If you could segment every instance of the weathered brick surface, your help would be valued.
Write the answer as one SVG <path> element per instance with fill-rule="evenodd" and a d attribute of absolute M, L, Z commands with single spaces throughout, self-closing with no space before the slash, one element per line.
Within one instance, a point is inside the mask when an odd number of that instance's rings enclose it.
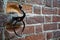
<path fill-rule="evenodd" d="M 23 34 L 27 34 L 34 33 L 34 26 L 29 26 L 25 27 Z"/>
<path fill-rule="evenodd" d="M 32 2 L 32 4 L 40 4 L 38 5 L 42 4 L 42 0 L 31 0 Z"/>
<path fill-rule="evenodd" d="M 53 6 L 56 7 L 60 7 L 60 0 L 53 0 Z"/>
<path fill-rule="evenodd" d="M 34 35 L 28 36 L 24 38 L 20 38 L 17 40 L 45 40 L 44 34 L 36 34 L 38 35 Z"/>
<path fill-rule="evenodd" d="M 55 38 L 59 40 L 60 40 L 59 38 L 60 36 L 60 30 L 57 29 L 60 29 L 60 0 L 23 0 L 25 1 L 21 0 L 21 2 L 24 2 L 22 6 L 22 8 L 25 12 L 26 14 L 29 13 L 29 18 L 27 15 L 24 20 L 26 24 L 24 24 L 29 26 L 26 26 L 23 33 L 23 34 L 27 34 L 22 36 L 25 36 L 25 38 L 19 38 L 16 40 L 52 40 L 50 39 L 54 40 L 53 39 L 55 40 Z M 1 5 L 2 5 L 0 1 L 0 6 L 1 6 L 0 9 L 1 10 L 2 10 L 2 6 Z M 18 32 L 19 35 L 21 31 L 21 27 Z M 13 35 L 12 33 L 10 36 Z M 30 35 L 31 33 L 32 35 Z M 32 14 L 33 14 L 33 15 L 32 16 Z M 31 25 L 29 25 L 29 24 L 30 24 Z M 57 24 L 58 24 L 58 25 L 57 26 Z M 32 34 L 32 33 L 33 33 L 34 34 Z M 45 33 L 45 34 L 44 35 L 44 33 Z M 36 34 L 36 35 L 35 36 L 35 34 Z M 28 35 L 30 36 L 27 36 Z"/>
<path fill-rule="evenodd" d="M 44 2 L 47 7 L 51 7 L 51 1 L 53 0 L 45 0 L 45 2 Z"/>
<path fill-rule="evenodd" d="M 60 37 L 60 31 L 57 31 L 53 32 L 53 37 L 56 38 Z"/>
<path fill-rule="evenodd" d="M 41 13 L 41 8 L 40 7 L 36 7 L 35 5 L 34 9 L 34 13 L 39 14 Z"/>
<path fill-rule="evenodd" d="M 27 4 L 23 4 L 22 9 L 23 7 L 23 10 L 27 13 L 32 13 L 32 5 Z"/>
<path fill-rule="evenodd" d="M 34 35 L 26 37 L 26 40 L 45 40 L 44 35 L 42 34 L 36 34 L 38 35 Z"/>
<path fill-rule="evenodd" d="M 45 21 L 43 22 L 51 22 L 51 16 L 45 16 Z"/>
<path fill-rule="evenodd" d="M 36 33 L 42 32 L 42 25 L 37 25 L 36 28 Z"/>
<path fill-rule="evenodd" d="M 45 7 L 42 9 L 42 13 L 45 14 L 57 14 L 57 8 L 49 8 Z"/>
<path fill-rule="evenodd" d="M 44 24 L 44 29 L 45 31 L 50 30 L 56 30 L 57 28 L 57 24 Z"/>
<path fill-rule="evenodd" d="M 53 16 L 53 22 L 60 22 L 60 17 L 58 16 Z"/>
<path fill-rule="evenodd" d="M 57 0 L 53 0 L 53 6 L 57 6 Z"/>
<path fill-rule="evenodd" d="M 58 10 L 58 15 L 60 15 L 60 8 L 58 8 L 58 9 L 57 12 Z"/>
<path fill-rule="evenodd" d="M 52 32 L 48 32 L 47 35 L 47 39 L 49 39 L 53 38 L 53 33 Z"/>
<path fill-rule="evenodd" d="M 18 38 L 20 39 L 15 39 L 18 40 L 27 40 L 24 38 Z"/>
<path fill-rule="evenodd" d="M 27 20 L 27 24 L 31 24 L 42 23 L 44 22 L 44 18 L 41 16 L 36 16 L 34 17 L 28 17 Z"/>

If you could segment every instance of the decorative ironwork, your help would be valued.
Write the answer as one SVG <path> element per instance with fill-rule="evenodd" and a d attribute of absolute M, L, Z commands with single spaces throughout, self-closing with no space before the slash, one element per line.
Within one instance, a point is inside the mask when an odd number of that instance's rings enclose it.
<path fill-rule="evenodd" d="M 23 28 L 21 32 L 21 34 L 22 34 L 23 31 L 24 31 L 25 25 L 24 21 L 23 21 L 26 15 L 25 12 L 22 10 L 22 6 L 20 4 L 18 4 L 18 7 L 21 12 L 21 14 L 23 14 L 23 16 L 18 16 L 18 12 L 15 12 L 13 11 L 11 12 L 11 11 L 10 12 L 6 12 L 7 3 L 5 4 L 5 2 L 4 2 L 4 5 L 5 7 L 4 8 L 5 13 L 2 14 L 0 14 L 0 25 L 1 27 L 5 27 L 7 29 L 11 28 L 14 32 L 16 34 L 16 36 L 21 37 L 21 35 L 17 34 L 16 30 L 14 29 L 17 28 L 16 26 L 19 25 L 19 28 L 21 24 L 20 23 L 23 23 Z M 3 28 L 4 31 L 4 28 Z M 19 22 L 19 24 L 18 23 Z M 8 27 L 8 26 L 10 26 Z M 5 0 L 6 1 L 6 0 Z M 16 9 L 17 10 L 17 9 Z M 3 37 L 4 38 L 4 37 Z M 4 40 L 4 39 L 3 40 Z"/>
<path fill-rule="evenodd" d="M 22 29 L 21 34 L 24 31 L 24 28 L 25 28 L 25 24 L 23 20 L 25 18 L 26 15 L 25 15 L 25 12 L 22 9 L 21 5 L 19 5 L 20 10 L 23 13 L 23 16 L 20 17 L 18 16 L 17 15 L 15 12 L 10 12 L 8 13 L 10 17 L 8 17 L 8 21 L 6 25 L 10 25 L 11 27 L 10 28 L 13 29 L 14 32 L 17 36 L 21 37 L 20 35 L 17 34 L 15 30 L 16 27 L 13 27 L 16 26 L 16 25 L 18 22 L 22 22 L 23 23 L 23 29 Z M 15 16 L 14 14 L 16 14 Z M 10 20 L 10 21 L 9 21 Z M 9 28 L 9 27 L 8 28 Z"/>

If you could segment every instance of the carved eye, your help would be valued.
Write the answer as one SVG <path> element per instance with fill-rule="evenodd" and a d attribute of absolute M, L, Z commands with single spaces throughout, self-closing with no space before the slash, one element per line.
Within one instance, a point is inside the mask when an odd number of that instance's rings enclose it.
<path fill-rule="evenodd" d="M 15 12 L 9 12 L 8 15 L 12 17 L 18 17 L 18 14 Z"/>
<path fill-rule="evenodd" d="M 8 14 L 16 14 L 16 12 L 11 12 Z"/>

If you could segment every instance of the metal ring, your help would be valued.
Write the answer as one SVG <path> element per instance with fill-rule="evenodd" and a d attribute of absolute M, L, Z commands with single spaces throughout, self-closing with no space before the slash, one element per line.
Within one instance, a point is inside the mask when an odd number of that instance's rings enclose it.
<path fill-rule="evenodd" d="M 24 21 L 22 21 L 23 25 L 23 30 L 22 28 L 21 35 L 24 30 L 25 26 L 25 25 Z M 18 37 L 22 37 L 21 36 L 20 34 L 19 36 L 15 30 L 14 28 L 13 30 L 16 36 L 17 35 Z"/>

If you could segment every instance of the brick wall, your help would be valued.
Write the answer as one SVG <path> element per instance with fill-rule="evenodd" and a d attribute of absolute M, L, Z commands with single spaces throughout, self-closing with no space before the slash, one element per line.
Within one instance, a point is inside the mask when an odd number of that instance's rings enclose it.
<path fill-rule="evenodd" d="M 17 40 L 60 40 L 60 0 L 25 0 L 25 4 L 23 4 L 23 9 L 26 13 L 27 16 L 26 17 L 24 21 L 25 21 L 26 25 L 24 32 L 23 31 L 24 38 L 20 38 Z"/>
<path fill-rule="evenodd" d="M 26 13 L 26 16 L 24 20 L 26 25 L 25 29 L 22 36 L 24 37 L 16 39 L 17 40 L 60 40 L 60 0 L 25 0 L 23 6 L 22 4 L 23 9 Z"/>

